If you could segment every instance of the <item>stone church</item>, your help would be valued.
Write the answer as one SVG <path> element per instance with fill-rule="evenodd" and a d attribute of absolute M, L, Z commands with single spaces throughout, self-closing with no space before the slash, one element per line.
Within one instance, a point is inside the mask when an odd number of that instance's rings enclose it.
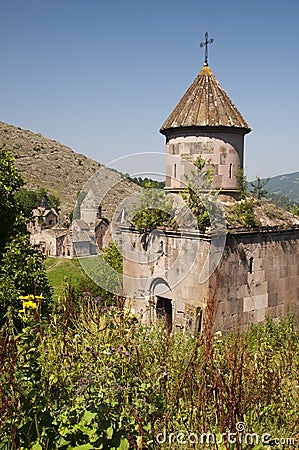
<path fill-rule="evenodd" d="M 105 246 L 109 244 L 109 236 L 106 232 L 108 227 L 108 221 L 101 217 L 101 208 L 90 192 L 89 191 L 81 203 L 79 213 L 69 226 L 61 224 L 59 218 L 59 214 L 51 207 L 45 198 L 42 199 L 39 206 L 32 211 L 30 223 L 28 224 L 27 229 L 30 234 L 30 242 L 33 247 L 38 246 L 45 256 L 62 257 L 68 258 L 85 257 L 95 255 Z"/>
<path fill-rule="evenodd" d="M 130 300 L 131 308 L 148 324 L 160 317 L 164 317 L 169 329 L 183 329 L 192 333 L 200 330 L 203 310 L 213 301 L 216 305 L 216 328 L 225 330 L 237 325 L 245 327 L 249 324 L 261 322 L 269 317 L 278 318 L 289 313 L 299 316 L 298 304 L 299 294 L 299 222 L 290 214 L 279 221 L 261 220 L 259 227 L 248 228 L 240 227 L 226 227 L 222 249 L 217 239 L 213 239 L 213 233 L 196 233 L 189 229 L 165 230 L 145 236 L 129 228 L 123 229 L 123 243 L 130 243 L 130 250 L 139 256 L 130 255 L 130 251 L 124 252 L 124 292 Z M 226 209 L 239 200 L 237 173 L 239 169 L 243 169 L 244 153 L 244 137 L 252 130 L 214 76 L 206 60 L 203 68 L 160 129 L 166 140 L 166 192 L 178 194 L 185 188 L 188 166 L 200 156 L 205 160 L 206 169 L 213 168 L 213 186 L 215 190 L 221 189 L 219 200 Z M 148 245 L 144 246 L 145 238 Z"/>

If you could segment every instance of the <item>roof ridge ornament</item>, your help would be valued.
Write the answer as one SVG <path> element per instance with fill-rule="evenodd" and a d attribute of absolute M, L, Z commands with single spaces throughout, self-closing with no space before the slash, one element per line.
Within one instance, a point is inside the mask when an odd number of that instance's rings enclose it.
<path fill-rule="evenodd" d="M 200 47 L 202 48 L 205 47 L 205 57 L 204 66 L 208 67 L 208 44 L 212 44 L 214 41 L 214 39 L 212 38 L 209 39 L 208 36 L 208 32 L 206 32 L 205 35 L 205 42 L 200 43 Z"/>

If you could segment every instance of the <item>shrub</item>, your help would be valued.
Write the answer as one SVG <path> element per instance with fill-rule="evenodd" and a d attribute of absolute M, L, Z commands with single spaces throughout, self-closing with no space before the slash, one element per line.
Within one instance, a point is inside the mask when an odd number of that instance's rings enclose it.
<path fill-rule="evenodd" d="M 249 198 L 245 199 L 235 203 L 231 208 L 228 215 L 228 221 L 233 225 L 239 225 L 243 226 L 247 228 L 252 228 L 260 226 L 260 222 L 255 216 L 254 212 L 253 201 Z"/>
<path fill-rule="evenodd" d="M 18 324 L 18 312 L 20 308 L 19 296 L 31 294 L 43 295 L 45 299 L 43 303 L 42 313 L 47 316 L 50 310 L 50 305 L 52 290 L 49 284 L 45 269 L 43 264 L 44 258 L 43 254 L 30 247 L 27 236 L 22 235 L 18 235 L 8 243 L 2 256 L 2 263 L 0 269 L 0 324 L 4 323 L 8 309 L 12 310 L 13 316 Z"/>

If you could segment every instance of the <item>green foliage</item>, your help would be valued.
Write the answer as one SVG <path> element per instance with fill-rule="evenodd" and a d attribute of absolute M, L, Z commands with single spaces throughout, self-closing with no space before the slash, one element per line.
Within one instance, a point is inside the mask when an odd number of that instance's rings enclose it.
<path fill-rule="evenodd" d="M 106 304 L 115 304 L 115 295 L 102 287 L 96 282 L 99 278 L 104 282 L 103 284 L 111 287 L 116 291 L 121 291 L 122 279 L 122 256 L 114 243 L 110 243 L 102 252 L 100 257 L 88 258 L 91 263 L 91 268 L 88 273 L 95 272 L 94 281 L 86 274 L 85 267 L 86 261 L 83 262 L 82 258 L 77 259 L 47 258 L 45 264 L 50 284 L 54 289 L 54 293 L 53 297 L 56 303 L 61 296 L 65 293 L 66 283 L 72 285 L 74 294 L 78 297 L 84 292 L 89 292 L 95 297 L 101 297 Z M 111 268 L 115 270 L 107 270 L 103 263 L 103 259 L 108 263 Z"/>
<path fill-rule="evenodd" d="M 43 197 L 47 200 L 51 208 L 54 208 L 58 213 L 59 211 L 60 200 L 55 196 L 51 194 L 48 194 L 46 190 L 42 188 L 36 191 L 29 190 L 25 188 L 21 187 L 16 193 L 14 197 L 17 204 L 19 212 L 23 215 L 28 219 L 30 218 L 32 210 L 38 207 Z"/>
<path fill-rule="evenodd" d="M 36 192 L 37 194 L 37 198 L 38 202 L 37 207 L 43 197 L 47 200 L 51 208 L 55 209 L 58 213 L 60 209 L 60 200 L 57 196 L 53 194 L 49 194 L 46 189 L 42 188 L 41 188 Z"/>
<path fill-rule="evenodd" d="M 239 194 L 240 194 L 240 199 L 242 200 L 246 199 L 246 198 L 248 194 L 248 184 L 247 179 L 245 175 L 244 170 L 241 168 L 239 168 L 236 173 L 237 182 Z"/>
<path fill-rule="evenodd" d="M 164 189 L 165 185 L 165 182 L 163 181 L 154 180 L 146 177 L 145 178 L 139 177 L 132 177 L 128 176 L 128 179 L 133 182 L 137 184 L 142 187 L 146 187 L 149 183 L 150 184 L 152 188 L 160 189 Z"/>
<path fill-rule="evenodd" d="M 17 319 L 20 306 L 19 296 L 31 294 L 42 295 L 45 297 L 42 311 L 43 315 L 48 314 L 52 290 L 51 290 L 43 263 L 44 259 L 42 253 L 30 247 L 27 236 L 23 235 L 16 235 L 6 246 L 2 258 L 2 263 L 0 269 L 0 323 L 2 325 L 9 309 L 11 310 L 14 318 Z"/>
<path fill-rule="evenodd" d="M 8 311 L 11 310 L 13 318 L 17 321 L 18 313 L 20 302 L 18 298 L 20 295 L 35 294 L 43 294 L 46 298 L 43 309 L 43 313 L 47 313 L 48 302 L 50 301 L 51 291 L 43 265 L 43 255 L 30 247 L 28 238 L 25 234 L 25 218 L 19 207 L 16 198 L 17 193 L 23 183 L 23 181 L 17 169 L 14 165 L 14 161 L 10 152 L 1 147 L 0 152 L 0 259 L 1 263 L 0 268 L 0 324 L 3 324 L 7 316 Z"/>
<path fill-rule="evenodd" d="M 122 256 L 114 242 L 110 243 L 99 255 L 92 258 L 88 258 L 83 264 L 88 273 L 92 278 L 86 276 L 82 278 L 79 284 L 79 293 L 85 292 L 89 292 L 94 296 L 100 297 L 106 305 L 111 305 L 115 304 L 116 298 L 116 293 L 122 292 L 122 285 L 123 263 Z"/>
<path fill-rule="evenodd" d="M 232 206 L 228 215 L 228 220 L 232 226 L 237 225 L 243 226 L 247 228 L 254 228 L 260 226 L 259 220 L 255 217 L 254 210 L 254 205 L 252 199 L 248 198 L 237 202 Z"/>
<path fill-rule="evenodd" d="M 27 189 L 23 187 L 21 187 L 17 193 L 15 195 L 15 200 L 18 206 L 19 211 L 27 218 L 30 218 L 33 209 L 38 207 L 39 203 L 37 193 L 36 191 L 32 191 Z"/>
<path fill-rule="evenodd" d="M 187 204 L 195 216 L 199 230 L 203 232 L 211 225 L 210 220 L 210 216 L 205 204 L 204 199 L 208 200 L 207 199 L 211 193 L 213 174 L 213 169 L 204 170 L 206 161 L 200 155 L 193 164 L 198 169 L 191 172 L 191 176 L 186 176 L 187 188 L 182 193 L 183 198 L 186 200 Z M 202 183 L 202 189 L 208 192 L 199 194 L 198 191 L 199 188 L 197 179 L 198 177 L 198 171 L 200 171 L 203 176 Z"/>
<path fill-rule="evenodd" d="M 266 432 L 276 437 L 294 436 L 297 420 L 297 388 L 299 361 L 299 327 L 291 317 L 277 323 L 270 320 L 245 332 L 236 331 L 223 335 L 219 332 L 214 335 L 203 334 L 200 338 L 187 337 L 181 333 L 168 334 L 158 325 L 148 329 L 138 324 L 129 311 L 119 306 L 105 307 L 89 294 L 74 303 L 70 289 L 67 295 L 61 298 L 60 308 L 52 313 L 50 323 L 44 324 L 28 312 L 21 334 L 14 334 L 13 327 L 4 326 L 0 332 L 0 378 L 0 441 L 3 448 L 38 449 L 129 449 L 180 448 L 175 442 L 158 447 L 156 435 L 165 431 L 167 438 L 172 432 L 178 435 L 178 431 L 221 434 L 223 430 L 235 432 L 236 422 L 247 423 L 247 431 L 262 434 Z M 203 443 L 200 448 L 216 448 Z M 228 448 L 223 442 L 218 449 Z M 243 444 L 238 447 L 245 450 L 248 446 Z"/>
<path fill-rule="evenodd" d="M 151 182 L 145 183 L 145 185 L 138 204 L 134 209 L 134 216 L 132 222 L 136 230 L 143 233 L 145 232 L 149 232 L 160 227 L 172 228 L 175 224 L 173 202 L 172 198 L 159 189 L 154 188 Z"/>
<path fill-rule="evenodd" d="M 289 197 L 275 193 L 271 192 L 268 192 L 267 196 L 267 200 L 273 204 L 283 208 L 284 209 L 288 211 L 289 211 L 293 208 L 296 208 L 296 202 L 291 201 Z"/>
<path fill-rule="evenodd" d="M 59 296 L 63 295 L 65 287 L 64 281 L 70 282 L 75 289 L 79 292 L 83 291 L 79 286 L 83 286 L 88 278 L 85 272 L 81 266 L 78 259 L 59 258 L 47 257 L 44 263 L 49 281 L 50 284 L 53 288 L 53 299 L 56 300 Z M 95 296 L 96 293 L 91 289 Z M 91 290 L 89 289 L 83 289 L 86 290 Z"/>
<path fill-rule="evenodd" d="M 103 255 L 105 260 L 110 266 L 111 267 L 119 273 L 122 274 L 123 272 L 123 260 L 122 256 L 114 242 L 111 242 L 103 251 Z"/>
<path fill-rule="evenodd" d="M 250 183 L 252 188 L 252 195 L 259 200 L 268 196 L 268 192 L 265 188 L 269 181 L 269 178 L 263 180 L 259 177 L 257 177 L 255 181 Z"/>
<path fill-rule="evenodd" d="M 11 153 L 2 147 L 0 150 L 0 261 L 1 259 L 1 254 L 8 240 L 18 231 L 24 227 L 24 221 L 18 210 L 16 202 L 14 197 L 16 193 L 24 183 L 18 170 L 14 165 L 14 160 Z"/>
<path fill-rule="evenodd" d="M 298 218 L 299 216 L 299 204 L 295 205 L 291 210 L 291 213 L 297 216 Z"/>

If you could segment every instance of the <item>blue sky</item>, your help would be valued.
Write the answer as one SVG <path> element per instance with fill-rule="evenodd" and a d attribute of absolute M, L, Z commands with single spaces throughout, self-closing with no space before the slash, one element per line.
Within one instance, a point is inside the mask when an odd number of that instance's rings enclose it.
<path fill-rule="evenodd" d="M 83 0 L 1 0 L 1 15 L 0 120 L 36 132 L 57 140 L 102 163 L 136 152 L 165 152 L 165 140 L 158 130 L 202 67 L 204 55 L 199 46 L 206 30 L 214 40 L 209 53 L 209 64 L 216 77 L 253 129 L 246 138 L 245 157 L 246 174 L 250 180 L 257 175 L 264 177 L 299 171 L 298 109 L 299 101 L 299 41 L 298 32 L 299 0 L 236 0 L 216 1 L 186 0 L 119 1 Z"/>

